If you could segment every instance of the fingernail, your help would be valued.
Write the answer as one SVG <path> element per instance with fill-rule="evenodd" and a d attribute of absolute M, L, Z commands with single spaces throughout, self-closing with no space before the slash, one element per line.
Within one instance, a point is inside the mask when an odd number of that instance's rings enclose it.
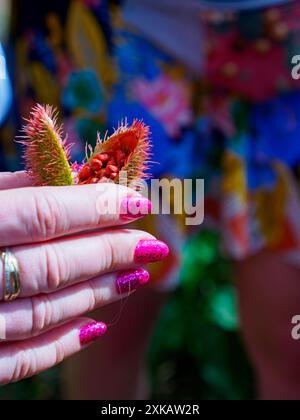
<path fill-rule="evenodd" d="M 145 284 L 149 281 L 150 276 L 148 272 L 144 269 L 140 268 L 135 270 L 119 273 L 116 283 L 117 291 L 120 294 L 128 293 L 136 289 Z"/>
<path fill-rule="evenodd" d="M 124 198 L 121 204 L 120 213 L 122 219 L 130 220 L 139 218 L 145 215 L 150 214 L 152 209 L 152 205 L 151 201 L 144 197 L 134 196 L 130 196 Z"/>
<path fill-rule="evenodd" d="M 137 245 L 135 252 L 134 259 L 136 263 L 142 263 L 142 264 L 146 263 L 157 262 L 162 260 L 167 257 L 169 253 L 169 249 L 167 245 L 163 242 L 158 240 L 141 240 Z"/>
<path fill-rule="evenodd" d="M 107 325 L 102 322 L 96 322 L 96 321 L 88 324 L 84 326 L 80 329 L 80 333 L 79 336 L 81 345 L 86 345 L 91 343 L 97 340 L 97 339 L 105 334 L 107 330 Z"/>

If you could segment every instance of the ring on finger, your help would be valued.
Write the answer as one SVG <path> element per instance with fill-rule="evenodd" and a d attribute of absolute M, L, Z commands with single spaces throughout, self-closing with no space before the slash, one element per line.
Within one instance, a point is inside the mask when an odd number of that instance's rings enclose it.
<path fill-rule="evenodd" d="M 4 290 L 3 297 L 4 301 L 13 301 L 19 296 L 21 288 L 20 281 L 20 274 L 19 265 L 17 260 L 13 253 L 7 248 L 1 252 L 1 256 L 3 263 L 4 268 L 3 273 L 3 278 Z"/>

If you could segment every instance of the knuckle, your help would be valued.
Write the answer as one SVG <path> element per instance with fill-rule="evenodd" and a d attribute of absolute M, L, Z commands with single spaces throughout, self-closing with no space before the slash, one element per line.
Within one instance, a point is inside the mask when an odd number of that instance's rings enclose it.
<path fill-rule="evenodd" d="M 65 349 L 63 344 L 60 340 L 56 340 L 54 343 L 55 351 L 55 362 L 54 364 L 56 365 L 62 362 L 65 358 Z"/>
<path fill-rule="evenodd" d="M 28 232 L 34 239 L 39 240 L 44 240 L 52 238 L 63 231 L 61 224 L 61 220 L 63 220 L 62 214 L 62 209 L 56 198 L 54 194 L 47 193 L 41 194 L 33 193 L 31 197 L 32 201 L 32 211 L 29 215 L 27 222 L 27 228 Z"/>
<path fill-rule="evenodd" d="M 103 239 L 103 254 L 105 271 L 109 271 L 113 269 L 116 265 L 116 263 L 118 259 L 118 251 L 117 242 L 112 240 L 110 237 L 110 235 L 106 235 Z"/>
<path fill-rule="evenodd" d="M 87 313 L 91 312 L 100 304 L 101 304 L 102 299 L 97 296 L 96 293 L 94 285 L 94 283 L 92 280 L 88 280 L 86 283 L 90 293 L 88 306 Z"/>
<path fill-rule="evenodd" d="M 44 267 L 44 277 L 46 280 L 46 288 L 45 292 L 50 291 L 55 291 L 66 282 L 68 277 L 66 271 L 66 265 L 64 257 L 62 253 L 58 251 L 55 245 L 50 245 L 44 248 L 44 264 L 43 262 Z"/>
<path fill-rule="evenodd" d="M 5 359 L 6 358 L 1 359 L 0 357 L 0 386 L 6 385 L 6 384 L 10 383 L 12 379 L 13 373 L 9 365 Z"/>
<path fill-rule="evenodd" d="M 15 361 L 15 364 L 11 375 L 10 382 L 15 382 L 20 380 L 29 376 L 31 372 L 35 371 L 34 365 L 35 365 L 34 357 L 32 357 L 32 351 L 31 349 L 29 350 L 22 350 L 17 353 Z"/>
<path fill-rule="evenodd" d="M 52 303 L 47 295 L 42 295 L 40 296 L 36 296 L 31 299 L 32 311 L 32 321 L 31 336 L 37 335 L 37 334 L 46 329 L 54 323 L 55 323 Z"/>

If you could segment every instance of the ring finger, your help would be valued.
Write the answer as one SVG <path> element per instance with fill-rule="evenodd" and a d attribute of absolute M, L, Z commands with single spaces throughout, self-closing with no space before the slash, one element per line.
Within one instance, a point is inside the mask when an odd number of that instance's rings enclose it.
<path fill-rule="evenodd" d="M 67 288 L 49 295 L 44 294 L 29 298 L 22 299 L 9 303 L 4 303 L 0 304 L 1 321 L 0 324 L 0 341 L 10 341 L 23 340 L 43 333 L 70 320 L 127 296 L 139 287 L 147 283 L 149 279 L 149 273 L 141 267 L 133 270 L 106 275 Z"/>

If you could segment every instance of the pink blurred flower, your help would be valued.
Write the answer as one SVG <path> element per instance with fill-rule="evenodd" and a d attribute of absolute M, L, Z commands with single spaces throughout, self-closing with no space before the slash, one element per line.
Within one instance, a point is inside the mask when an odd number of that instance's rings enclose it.
<path fill-rule="evenodd" d="M 295 81 L 291 78 L 289 65 L 287 65 L 286 52 L 282 44 L 267 40 L 268 44 L 268 50 L 264 52 L 259 51 L 257 42 L 250 41 L 246 41 L 243 49 L 238 51 L 233 47 L 239 37 L 238 31 L 233 30 L 228 33 L 221 36 L 210 33 L 210 41 L 211 48 L 207 57 L 205 73 L 211 84 L 215 87 L 226 89 L 234 94 L 238 94 L 254 101 L 263 101 L 276 95 L 279 90 L 295 87 Z"/>
<path fill-rule="evenodd" d="M 184 83 L 184 82 L 172 80 L 168 75 L 161 75 L 154 80 L 136 79 L 131 86 L 136 99 L 155 117 L 160 121 L 170 136 L 175 137 L 180 134 L 180 129 L 191 122 L 192 112 L 190 106 L 189 92 Z"/>

